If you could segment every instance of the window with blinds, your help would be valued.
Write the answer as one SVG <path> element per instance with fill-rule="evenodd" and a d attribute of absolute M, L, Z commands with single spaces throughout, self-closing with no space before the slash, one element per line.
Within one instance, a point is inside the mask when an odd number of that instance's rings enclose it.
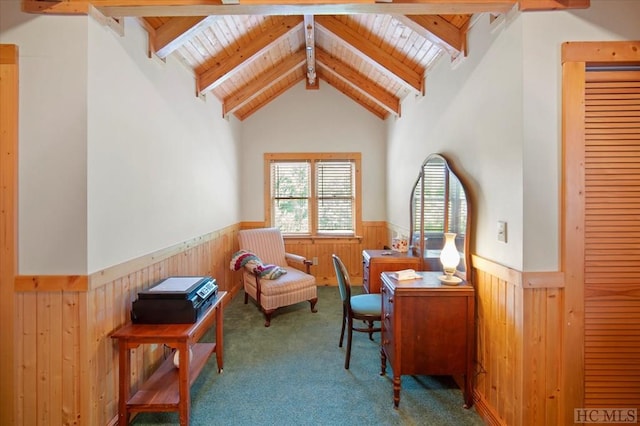
<path fill-rule="evenodd" d="M 328 154 L 264 154 L 269 171 L 270 189 L 270 198 L 265 216 L 271 226 L 279 227 L 285 235 L 336 236 L 354 236 L 357 232 L 359 219 L 356 214 L 359 210 L 359 154 Z"/>
<path fill-rule="evenodd" d="M 354 173 L 354 163 L 350 161 L 321 161 L 317 163 L 316 172 L 318 219 L 318 233 L 354 233 L 354 206 L 355 196 Z"/>
<path fill-rule="evenodd" d="M 311 163 L 307 161 L 288 161 L 284 162 L 271 162 L 271 176 L 272 210 L 274 214 L 274 225 L 280 228 L 283 233 L 310 233 L 310 227 L 309 212 L 311 191 L 310 184 Z"/>

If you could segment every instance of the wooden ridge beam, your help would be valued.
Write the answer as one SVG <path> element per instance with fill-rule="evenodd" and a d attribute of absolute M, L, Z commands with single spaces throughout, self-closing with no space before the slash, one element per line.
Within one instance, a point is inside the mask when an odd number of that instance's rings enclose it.
<path fill-rule="evenodd" d="M 228 79 L 235 73 L 240 71 L 242 65 L 248 64 L 283 38 L 288 37 L 292 32 L 299 31 L 303 25 L 303 21 L 302 17 L 296 16 L 285 16 L 277 20 L 276 24 L 267 31 L 236 50 L 235 54 L 230 56 L 223 52 L 217 57 L 213 59 L 214 66 L 197 75 L 197 93 L 202 93 L 213 89 L 221 84 Z"/>
<path fill-rule="evenodd" d="M 352 29 L 336 18 L 332 16 L 317 16 L 316 23 L 321 28 L 351 47 L 354 53 L 397 81 L 422 95 L 424 94 L 424 82 L 423 73 L 416 72 L 415 70 L 396 58 L 389 55 L 382 51 L 379 47 L 374 45 L 361 34 Z"/>
<path fill-rule="evenodd" d="M 243 86 L 242 88 L 223 100 L 223 116 L 233 113 L 285 78 L 292 72 L 306 63 L 306 56 L 304 50 L 299 50 L 271 69 L 253 79 L 250 84 Z"/>
<path fill-rule="evenodd" d="M 399 98 L 388 92 L 373 81 L 362 75 L 356 70 L 347 64 L 332 56 L 322 49 L 317 48 L 317 59 L 319 64 L 325 68 L 325 72 L 333 74 L 335 77 L 343 81 L 354 89 L 367 96 L 382 108 L 396 116 L 400 116 L 400 102 Z"/>
<path fill-rule="evenodd" d="M 306 53 L 306 57 L 307 67 L 306 71 L 307 77 L 307 82 L 306 86 L 307 90 L 311 89 L 315 90 L 319 89 L 319 83 L 316 75 L 315 52 L 315 24 L 313 15 L 304 15 L 304 29 Z"/>

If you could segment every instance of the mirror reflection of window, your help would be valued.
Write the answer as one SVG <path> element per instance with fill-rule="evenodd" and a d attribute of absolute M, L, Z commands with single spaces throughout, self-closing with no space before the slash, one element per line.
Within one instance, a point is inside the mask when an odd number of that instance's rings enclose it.
<path fill-rule="evenodd" d="M 438 154 L 431 154 L 422 165 L 411 194 L 410 220 L 411 252 L 422 259 L 422 267 L 426 270 L 440 270 L 439 256 L 444 244 L 444 233 L 456 233 L 455 243 L 462 259 L 458 267 L 458 271 L 465 279 L 467 268 L 468 202 L 465 190 L 459 179 L 451 169 L 445 158 Z"/>

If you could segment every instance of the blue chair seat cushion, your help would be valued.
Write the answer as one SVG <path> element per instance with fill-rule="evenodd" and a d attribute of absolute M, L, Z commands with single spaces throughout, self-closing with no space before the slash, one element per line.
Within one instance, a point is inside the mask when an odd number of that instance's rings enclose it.
<path fill-rule="evenodd" d="M 381 315 L 381 294 L 363 294 L 361 295 L 352 296 L 350 300 L 351 308 L 353 312 L 358 314 L 373 315 Z"/>

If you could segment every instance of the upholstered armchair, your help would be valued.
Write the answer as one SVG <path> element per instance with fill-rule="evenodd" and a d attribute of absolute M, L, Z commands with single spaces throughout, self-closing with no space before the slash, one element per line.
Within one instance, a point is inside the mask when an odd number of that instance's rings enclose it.
<path fill-rule="evenodd" d="M 242 277 L 245 294 L 244 304 L 248 303 L 248 296 L 252 297 L 265 315 L 265 327 L 270 326 L 271 316 L 276 309 L 305 301 L 310 303 L 312 312 L 317 312 L 315 307 L 317 300 L 317 289 L 315 277 L 310 274 L 310 261 L 301 256 L 285 252 L 284 240 L 279 228 L 258 228 L 260 229 L 240 230 L 238 236 L 240 249 L 256 256 L 259 267 L 252 268 L 242 267 Z M 300 270 L 292 266 L 294 263 L 306 271 Z"/>

